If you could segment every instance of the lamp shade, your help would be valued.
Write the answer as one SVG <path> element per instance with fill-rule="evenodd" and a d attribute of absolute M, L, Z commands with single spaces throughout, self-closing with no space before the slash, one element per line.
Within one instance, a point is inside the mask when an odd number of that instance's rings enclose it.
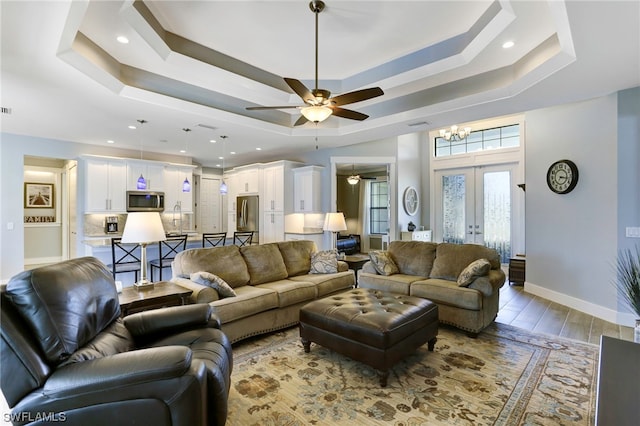
<path fill-rule="evenodd" d="M 338 232 L 347 230 L 345 218 L 343 213 L 339 212 L 330 212 L 326 214 L 323 229 L 324 231 Z"/>
<path fill-rule="evenodd" d="M 317 105 L 313 106 L 303 107 L 301 110 L 302 115 L 310 121 L 316 123 L 321 122 L 328 118 L 332 113 L 331 108 L 321 105 Z"/>
<path fill-rule="evenodd" d="M 122 243 L 131 243 L 144 244 L 166 240 L 165 231 L 160 216 L 158 212 L 134 212 L 128 213 L 122 237 Z"/>

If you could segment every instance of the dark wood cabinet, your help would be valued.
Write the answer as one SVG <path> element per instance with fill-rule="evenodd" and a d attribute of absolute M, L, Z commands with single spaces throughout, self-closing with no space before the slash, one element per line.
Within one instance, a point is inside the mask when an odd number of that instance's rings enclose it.
<path fill-rule="evenodd" d="M 526 264 L 524 256 L 517 256 L 510 259 L 508 271 L 508 280 L 510 284 L 520 285 L 524 285 L 525 281 L 525 270 Z"/>

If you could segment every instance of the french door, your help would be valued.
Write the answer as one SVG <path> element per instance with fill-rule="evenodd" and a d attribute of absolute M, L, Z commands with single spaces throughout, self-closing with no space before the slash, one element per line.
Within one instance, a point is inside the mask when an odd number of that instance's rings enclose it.
<path fill-rule="evenodd" d="M 507 263 L 511 255 L 513 232 L 513 225 L 512 221 L 514 208 L 513 197 L 514 185 L 513 180 L 517 164 L 513 164 L 469 167 L 436 171 L 435 176 L 436 180 L 435 215 L 436 222 L 435 233 L 436 241 L 479 244 L 496 249 L 500 255 L 502 263 Z"/>

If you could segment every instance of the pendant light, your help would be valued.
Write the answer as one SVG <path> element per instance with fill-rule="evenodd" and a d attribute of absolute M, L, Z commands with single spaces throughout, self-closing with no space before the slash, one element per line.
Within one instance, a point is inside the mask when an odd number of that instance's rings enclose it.
<path fill-rule="evenodd" d="M 224 174 L 225 164 L 224 162 L 225 158 L 226 144 L 226 140 L 227 136 L 221 134 L 220 138 L 222 139 L 223 143 L 222 167 L 222 178 L 219 190 L 221 195 L 225 195 L 228 193 L 228 189 L 227 185 L 224 180 Z"/>
<path fill-rule="evenodd" d="M 137 179 L 136 188 L 139 190 L 143 190 L 147 189 L 147 183 L 141 171 L 140 177 Z M 140 135 L 140 159 L 143 160 L 143 146 L 142 135 Z M 140 119 L 136 121 L 141 124 L 140 125 L 140 129 L 142 129 L 142 125 L 147 122 L 147 121 L 143 119 Z"/>
<path fill-rule="evenodd" d="M 182 192 L 190 192 L 191 188 L 191 186 L 187 176 L 185 176 L 185 180 L 183 181 L 182 188 Z M 185 135 L 185 148 L 184 152 L 186 153 L 188 152 L 187 148 L 188 141 L 187 143 L 187 138 Z M 182 130 L 187 134 L 192 130 L 188 128 L 183 128 Z"/>
<path fill-rule="evenodd" d="M 355 174 L 355 171 L 354 164 L 352 164 L 352 174 L 348 177 L 347 178 L 347 182 L 351 185 L 356 185 L 360 180 L 360 176 Z"/>

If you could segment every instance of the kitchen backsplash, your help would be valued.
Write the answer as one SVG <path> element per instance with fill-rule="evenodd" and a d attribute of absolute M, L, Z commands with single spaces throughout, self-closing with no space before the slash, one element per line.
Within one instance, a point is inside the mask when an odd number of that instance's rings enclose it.
<path fill-rule="evenodd" d="M 84 217 L 84 236 L 89 237 L 121 236 L 126 222 L 127 214 L 86 214 Z M 166 233 L 183 232 L 193 232 L 195 225 L 193 222 L 194 215 L 190 213 L 184 213 L 181 215 L 175 215 L 171 212 L 167 213 L 161 213 L 161 217 L 163 224 Z M 180 220 L 182 220 L 182 226 L 180 226 Z"/>

